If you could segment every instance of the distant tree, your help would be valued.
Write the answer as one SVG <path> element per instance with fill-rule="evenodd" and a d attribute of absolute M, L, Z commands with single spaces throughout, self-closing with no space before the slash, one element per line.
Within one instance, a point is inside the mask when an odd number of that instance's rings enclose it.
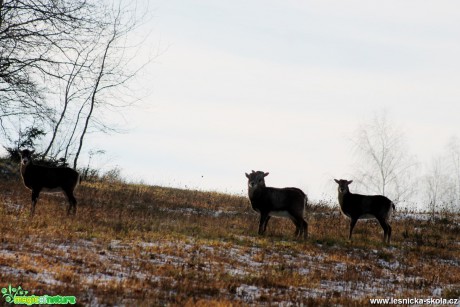
<path fill-rule="evenodd" d="M 427 203 L 428 208 L 433 218 L 437 212 L 448 212 L 452 210 L 452 206 L 455 201 L 455 185 L 453 179 L 449 172 L 445 157 L 443 155 L 432 159 L 431 163 L 429 165 L 424 178 L 425 185 L 423 188 Z"/>
<path fill-rule="evenodd" d="M 360 185 L 364 186 L 367 192 L 372 193 L 386 195 L 396 201 L 408 200 L 414 192 L 414 185 L 412 181 L 414 171 L 417 165 L 416 159 L 408 153 L 405 137 L 402 131 L 388 118 L 388 112 L 385 110 L 378 114 L 375 114 L 372 120 L 361 125 L 357 130 L 353 140 L 357 163 L 355 163 L 355 175 Z"/>
<path fill-rule="evenodd" d="M 447 148 L 450 164 L 450 172 L 452 175 L 454 184 L 455 202 L 456 211 L 460 211 L 460 140 L 457 136 L 453 136 L 450 140 L 447 146 Z"/>

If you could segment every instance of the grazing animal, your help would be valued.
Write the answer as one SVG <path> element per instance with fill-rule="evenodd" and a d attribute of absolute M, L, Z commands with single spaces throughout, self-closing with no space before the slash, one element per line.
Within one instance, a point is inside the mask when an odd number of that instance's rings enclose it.
<path fill-rule="evenodd" d="M 350 192 L 348 185 L 352 183 L 352 180 L 348 181 L 343 179 L 338 180 L 334 179 L 337 184 L 338 182 L 338 199 L 340 206 L 341 212 L 350 219 L 350 226 L 349 239 L 351 240 L 353 229 L 359 219 L 367 219 L 376 218 L 380 224 L 384 231 L 383 243 L 384 242 L 390 243 L 390 239 L 392 231 L 389 221 L 392 211 L 395 210 L 395 204 L 389 199 L 382 195 L 371 195 L 373 196 L 366 195 L 354 194 Z"/>
<path fill-rule="evenodd" d="M 80 180 L 79 172 L 67 167 L 47 167 L 33 164 L 32 157 L 33 151 L 32 151 L 26 149 L 19 152 L 21 157 L 21 173 L 23 180 L 25 186 L 32 191 L 32 205 L 30 215 L 33 216 L 40 192 L 56 193 L 60 192 L 64 193 L 69 203 L 67 214 L 76 213 L 76 209 L 77 201 L 74 195 L 74 191 Z"/>
<path fill-rule="evenodd" d="M 308 225 L 303 216 L 306 204 L 308 199 L 304 192 L 300 189 L 291 187 L 285 188 L 280 188 L 266 187 L 264 179 L 269 173 L 265 173 L 261 171 L 253 172 L 250 174 L 245 174 L 248 179 L 248 194 L 253 209 L 260 213 L 259 229 L 258 231 L 259 235 L 263 235 L 266 230 L 267 224 L 271 216 L 285 217 L 290 219 L 295 224 L 296 228 L 295 234 L 296 238 L 302 238 L 306 239 L 308 234 Z"/>

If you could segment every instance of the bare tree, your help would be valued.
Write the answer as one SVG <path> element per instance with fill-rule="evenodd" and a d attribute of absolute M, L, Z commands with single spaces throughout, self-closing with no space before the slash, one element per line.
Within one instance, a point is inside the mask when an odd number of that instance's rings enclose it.
<path fill-rule="evenodd" d="M 43 156 L 47 156 L 50 152 L 54 145 L 62 126 L 65 122 L 65 120 L 68 115 L 68 110 L 73 104 L 78 105 L 78 100 L 81 99 L 84 94 L 84 89 L 79 88 L 77 84 L 80 76 L 84 70 L 86 61 L 90 53 L 86 52 L 86 48 L 82 48 L 81 50 L 76 50 L 76 56 L 73 62 L 69 64 L 69 72 L 63 77 L 64 81 L 64 91 L 62 99 L 62 108 L 58 116 L 54 122 L 53 120 L 54 125 L 51 130 L 51 137 L 48 145 L 43 153 Z M 55 155 L 61 151 L 61 148 L 57 148 Z M 78 124 L 78 118 L 75 118 L 76 124 Z M 67 153 L 63 158 L 67 159 Z"/>
<path fill-rule="evenodd" d="M 138 26 L 138 20 L 129 15 L 126 21 L 123 7 L 117 6 L 111 12 L 111 21 L 105 29 L 100 34 L 98 42 L 100 53 L 96 55 L 95 60 L 91 66 L 91 80 L 88 89 L 89 95 L 87 101 L 88 109 L 83 123 L 73 164 L 75 169 L 91 123 L 96 124 L 99 130 L 114 130 L 114 128 L 106 126 L 103 122 L 98 120 L 94 113 L 98 108 L 110 106 L 111 108 L 124 107 L 131 104 L 125 101 L 121 101 L 111 96 L 108 97 L 103 94 L 116 90 L 121 87 L 125 90 L 130 90 L 125 85 L 136 76 L 139 71 L 147 64 L 147 62 L 133 67 L 130 63 L 133 58 L 126 55 L 126 51 L 127 47 L 123 44 L 128 34 Z"/>
<path fill-rule="evenodd" d="M 448 154 L 450 157 L 450 171 L 452 175 L 455 187 L 454 190 L 455 196 L 456 210 L 460 211 L 460 140 L 457 136 L 453 136 L 450 140 L 447 146 Z"/>
<path fill-rule="evenodd" d="M 364 186 L 367 192 L 389 196 L 396 201 L 406 200 L 411 196 L 414 191 L 414 185 L 410 181 L 412 177 L 410 176 L 415 170 L 417 164 L 416 159 L 408 154 L 405 137 L 401 130 L 389 119 L 387 110 L 385 110 L 378 114 L 375 114 L 372 120 L 361 125 L 357 130 L 353 141 L 357 159 L 355 166 L 355 175 L 360 185 Z"/>
<path fill-rule="evenodd" d="M 0 6 L 0 121 L 4 122 L 9 119 L 15 120 L 20 116 L 22 120 L 29 119 L 37 119 L 48 122 L 54 110 L 45 102 L 46 94 L 52 90 L 51 80 L 62 78 L 59 67 L 65 64 L 67 51 L 75 45 L 75 38 L 85 30 L 98 25 L 100 17 L 91 11 L 94 7 L 85 0 L 37 1 L 2 0 Z"/>
<path fill-rule="evenodd" d="M 453 181 L 453 177 L 449 174 L 448 168 L 445 157 L 441 156 L 433 158 L 428 168 L 424 179 L 425 184 L 424 191 L 426 197 L 428 208 L 433 218 L 435 217 L 435 214 L 442 211 L 447 212 L 452 210 L 452 205 L 455 200 L 455 185 Z"/>
<path fill-rule="evenodd" d="M 140 97 L 132 94 L 130 82 L 149 61 L 139 64 L 131 63 L 141 45 L 127 45 L 127 36 L 143 23 L 146 11 L 139 13 L 135 3 L 113 0 L 112 5 L 94 0 L 45 0 L 37 2 L 30 0 L 0 0 L 0 126 L 3 131 L 3 137 L 13 142 L 9 135 L 15 135 L 17 128 L 15 123 L 20 122 L 22 126 L 29 126 L 37 122 L 41 123 L 41 129 L 48 134 L 42 141 L 42 154 L 55 159 L 60 156 L 67 160 L 73 157 L 73 164 L 75 168 L 88 134 L 95 131 L 112 132 L 118 130 L 103 115 L 122 107 L 129 106 Z M 118 94 L 122 87 L 123 95 Z"/>

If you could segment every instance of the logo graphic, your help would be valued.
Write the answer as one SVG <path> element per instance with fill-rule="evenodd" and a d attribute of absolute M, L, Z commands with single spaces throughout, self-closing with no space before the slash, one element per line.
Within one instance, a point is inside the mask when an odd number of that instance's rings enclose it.
<path fill-rule="evenodd" d="M 22 296 L 27 295 L 28 291 L 24 290 L 20 285 L 18 288 L 15 288 L 11 287 L 11 283 L 8 288 L 3 288 L 2 287 L 1 292 L 7 303 L 11 303 L 14 302 L 14 298 L 19 295 L 20 296 Z"/>
<path fill-rule="evenodd" d="M 22 305 L 26 305 L 43 304 L 41 305 L 50 304 L 76 304 L 76 296 L 61 296 L 59 295 L 55 296 L 45 295 L 41 296 L 31 295 L 26 295 L 30 292 L 20 286 L 16 287 L 12 287 L 11 284 L 6 288 L 2 288 L 1 293 L 6 302 L 12 304 Z"/>

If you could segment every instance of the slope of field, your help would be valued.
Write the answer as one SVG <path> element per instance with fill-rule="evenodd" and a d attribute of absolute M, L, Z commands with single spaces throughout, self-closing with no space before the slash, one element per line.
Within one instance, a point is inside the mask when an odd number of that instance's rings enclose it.
<path fill-rule="evenodd" d="M 369 298 L 441 298 L 458 298 L 460 294 L 460 219 L 458 214 L 433 221 L 423 215 L 397 212 L 393 221 L 393 241 L 389 247 L 381 243 L 382 230 L 375 221 L 358 221 L 352 242 L 347 241 L 348 223 L 338 212 L 338 208 L 314 204 L 308 208 L 309 238 L 306 242 L 293 240 L 294 227 L 289 220 L 271 219 L 265 237 L 257 236 L 258 215 L 251 210 L 247 198 L 209 192 L 204 192 L 118 183 L 83 182 L 77 191 L 79 206 L 75 217 L 66 217 L 65 200 L 61 195 L 42 195 L 33 218 L 29 217 L 30 194 L 17 177 L 0 180 L 0 288 L 17 285 L 36 295 L 73 295 L 81 305 L 188 305 L 212 304 L 255 305 L 277 303 L 289 304 L 324 305 L 330 304 L 353 305 L 369 304 Z"/>

